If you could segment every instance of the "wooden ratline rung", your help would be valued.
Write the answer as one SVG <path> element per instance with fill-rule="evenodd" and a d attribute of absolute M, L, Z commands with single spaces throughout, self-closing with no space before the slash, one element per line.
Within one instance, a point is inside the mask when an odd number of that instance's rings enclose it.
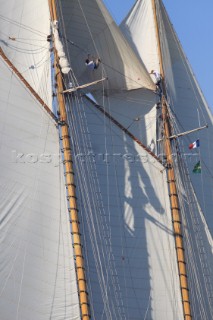
<path fill-rule="evenodd" d="M 69 127 L 67 122 L 63 120 L 59 120 L 58 123 L 59 126 L 65 126 Z"/>
<path fill-rule="evenodd" d="M 178 220 L 174 219 L 172 219 L 173 224 L 174 223 L 177 223 L 182 224 L 182 222 Z"/>
<path fill-rule="evenodd" d="M 79 293 L 86 293 L 84 294 L 88 295 L 88 292 L 84 290 L 80 290 Z"/>
<path fill-rule="evenodd" d="M 70 135 L 62 135 L 60 138 L 60 140 L 66 139 L 70 139 Z"/>
<path fill-rule="evenodd" d="M 77 235 L 81 236 L 81 233 L 79 232 L 71 232 L 72 235 Z"/>
<path fill-rule="evenodd" d="M 83 248 L 83 245 L 80 243 L 73 243 L 73 248 L 76 246 L 78 246 L 82 248 Z M 76 269 L 80 268 L 81 267 L 76 267 Z"/>
<path fill-rule="evenodd" d="M 76 208 L 69 208 L 68 210 L 69 212 L 74 211 L 78 212 L 79 210 Z"/>
<path fill-rule="evenodd" d="M 185 251 L 185 249 L 181 247 L 177 246 L 176 245 L 176 249 L 181 249 L 179 250 Z"/>
<path fill-rule="evenodd" d="M 64 91 L 64 84 L 63 79 L 60 68 L 58 63 L 59 59 L 55 45 L 55 38 L 54 41 L 54 63 L 56 76 L 57 86 L 57 97 L 59 106 L 60 122 L 57 124 L 63 128 L 59 128 L 63 137 L 62 142 L 63 147 L 61 151 L 64 153 L 64 158 L 67 160 L 72 160 L 71 151 L 70 138 L 68 137 L 69 133 L 69 127 L 67 121 L 67 115 L 64 97 L 60 92 Z M 64 166 L 67 171 L 67 166 L 69 166 L 68 171 L 65 175 L 67 187 L 67 196 L 76 196 L 76 187 L 74 183 L 73 168 L 72 162 L 70 161 L 69 165 L 67 162 Z M 81 314 L 81 318 L 85 320 L 90 320 L 89 300 L 87 295 L 83 293 L 79 292 L 79 306 Z M 71 229 L 76 230 L 76 224 L 79 224 L 78 219 L 78 214 L 77 203 L 75 198 L 69 198 L 69 216 L 71 225 Z M 81 239 L 79 235 L 75 234 L 69 237 L 72 243 L 74 254 L 78 254 L 83 256 L 83 247 L 81 243 Z M 56 4 L 56 0 L 49 0 L 49 5 L 51 18 L 51 22 L 58 21 Z M 79 275 L 78 268 L 84 266 L 84 260 L 81 258 L 75 260 L 75 267 L 76 271 L 77 283 L 78 290 L 80 289 L 82 284 L 78 282 Z M 81 272 L 81 277 L 86 279 L 84 268 Z M 81 301 L 87 302 L 89 305 L 80 305 Z M 71 176 L 73 180 L 71 185 L 69 185 L 69 180 Z M 85 290 L 87 290 L 86 283 L 85 281 Z"/>
<path fill-rule="evenodd" d="M 64 173 L 65 176 L 70 175 L 68 174 L 73 175 L 74 175 L 74 172 L 72 171 L 68 171 Z"/>
<path fill-rule="evenodd" d="M 84 305 L 90 306 L 90 304 L 85 302 L 83 302 L 79 304 Z M 82 279 L 79 279 L 80 282 Z"/>
<path fill-rule="evenodd" d="M 166 181 L 168 182 L 166 183 L 176 183 L 176 179 L 171 179 Z"/>
<path fill-rule="evenodd" d="M 76 188 L 76 185 L 73 183 L 65 183 L 66 188 L 67 187 L 71 186 L 75 188 Z M 77 197 L 76 198 L 77 200 Z"/>
<path fill-rule="evenodd" d="M 75 268 L 78 270 L 79 269 L 85 270 L 86 269 L 82 266 L 79 266 Z M 81 292 L 85 292 L 83 291 L 78 291 Z M 87 291 L 86 292 L 88 295 Z"/>
<path fill-rule="evenodd" d="M 72 195 L 68 195 L 67 197 L 68 201 L 69 199 L 73 199 L 77 200 L 77 197 Z M 66 184 L 65 186 L 67 187 Z"/>
<path fill-rule="evenodd" d="M 171 210 L 175 210 L 180 211 L 180 208 L 178 207 L 171 207 Z M 175 221 L 175 220 L 174 219 L 174 221 Z"/>
<path fill-rule="evenodd" d="M 91 318 L 90 314 L 82 314 L 82 319 L 86 317 L 88 318 L 88 316 L 90 320 Z M 87 306 L 90 306 L 90 304 L 87 304 Z"/>
<path fill-rule="evenodd" d="M 80 224 L 81 223 L 77 220 L 72 219 L 68 220 L 71 222 L 70 223 Z"/>
<path fill-rule="evenodd" d="M 62 151 L 60 152 L 65 153 L 65 151 L 70 151 L 71 153 L 71 147 L 65 147 L 60 150 Z"/>
<path fill-rule="evenodd" d="M 75 255 L 75 258 L 80 258 L 84 259 L 83 255 Z M 79 281 L 85 281 L 86 283 L 86 279 L 79 279 Z"/>
<path fill-rule="evenodd" d="M 74 162 L 70 159 L 68 160 L 63 160 L 63 164 L 70 163 L 74 164 L 72 163 Z"/>
<path fill-rule="evenodd" d="M 183 238 L 183 236 L 180 230 L 180 233 L 176 232 L 173 233 L 175 237 L 178 237 Z M 176 223 L 180 224 L 182 223 L 178 222 Z"/>

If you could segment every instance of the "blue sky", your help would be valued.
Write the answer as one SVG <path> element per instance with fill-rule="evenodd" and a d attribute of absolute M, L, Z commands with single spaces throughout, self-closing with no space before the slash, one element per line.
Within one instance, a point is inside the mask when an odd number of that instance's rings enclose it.
<path fill-rule="evenodd" d="M 212 16 L 213 12 L 213 0 L 205 0 L 201 1 L 195 0 L 180 0 L 176 1 L 168 0 L 163 0 L 164 4 L 167 10 L 187 56 L 205 97 L 211 109 L 213 110 L 213 20 Z M 120 23 L 135 2 L 135 0 L 104 0 L 104 1 L 117 23 Z"/>

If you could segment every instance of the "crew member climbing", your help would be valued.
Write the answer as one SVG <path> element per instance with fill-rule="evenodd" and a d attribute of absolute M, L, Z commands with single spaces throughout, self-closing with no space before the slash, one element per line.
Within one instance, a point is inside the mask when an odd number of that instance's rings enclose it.
<path fill-rule="evenodd" d="M 88 56 L 86 60 L 85 61 L 86 66 L 90 69 L 93 70 L 99 69 L 98 68 L 99 66 L 101 61 L 100 58 L 91 58 L 89 53 Z"/>
<path fill-rule="evenodd" d="M 162 80 L 162 76 L 161 75 L 158 71 L 154 70 L 153 70 L 149 73 L 153 75 L 154 75 L 155 79 L 155 83 L 157 88 L 155 89 L 157 89 L 156 91 L 160 96 L 162 92 L 161 84 Z"/>

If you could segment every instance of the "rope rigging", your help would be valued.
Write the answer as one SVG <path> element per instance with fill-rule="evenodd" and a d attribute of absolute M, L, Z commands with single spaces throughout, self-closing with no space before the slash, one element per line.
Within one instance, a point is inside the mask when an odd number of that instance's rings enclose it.
<path fill-rule="evenodd" d="M 91 198 L 90 190 L 96 190 L 98 184 L 93 181 L 94 177 L 93 174 L 90 181 L 85 181 L 86 176 L 88 178 L 87 174 L 82 175 L 85 170 L 86 169 L 87 169 L 86 172 L 95 172 L 93 168 L 87 168 L 85 168 L 91 165 L 91 164 L 87 162 L 87 166 L 85 167 L 85 164 L 81 166 L 81 163 L 77 162 L 78 164 L 76 168 L 79 173 L 81 172 L 81 175 L 79 174 L 80 177 L 84 177 L 82 183 L 80 178 L 80 183 L 82 191 L 81 195 L 85 195 L 85 187 L 88 188 L 86 194 L 86 198 L 82 196 L 80 197 L 83 197 L 83 203 L 85 203 L 86 212 L 88 212 L 88 208 L 92 208 L 89 210 L 90 214 L 87 219 L 91 219 L 94 215 L 94 217 L 98 217 L 100 215 L 95 215 L 93 211 L 96 206 L 96 199 L 92 196 Z M 99 274 L 99 282 L 100 280 L 102 284 L 101 287 L 105 290 L 102 292 L 103 298 L 104 303 L 105 301 L 105 310 L 108 315 L 109 320 L 110 319 L 115 319 L 110 316 L 111 311 L 108 306 L 107 301 L 107 289 L 108 291 L 107 286 L 104 285 L 104 279 L 103 272 Z M 88 142 L 84 140 L 86 138 L 84 126 L 82 128 L 82 122 L 83 120 L 81 116 L 80 118 L 80 123 L 82 141 L 86 152 L 89 152 L 87 151 L 92 149 L 88 148 Z M 78 141 L 80 140 L 79 133 L 77 134 L 78 138 L 73 140 L 73 146 L 75 146 L 75 150 L 77 148 L 76 152 L 78 151 L 82 152 L 82 145 L 79 145 Z M 93 230 L 90 231 L 90 235 L 94 242 L 94 234 L 95 230 L 94 228 L 94 224 L 91 225 L 91 221 L 90 223 L 86 224 L 92 227 L 93 225 Z M 69 120 L 70 126 L 72 129 L 73 133 L 77 130 L 73 127 L 73 123 L 76 123 L 76 119 L 72 119 L 72 121 Z M 100 254 L 98 254 L 99 250 L 99 246 L 97 245 L 94 247 L 93 245 L 93 250 L 95 250 L 97 254 L 94 254 L 94 257 L 100 256 Z M 103 255 L 102 259 L 99 258 L 96 262 L 99 266 L 100 261 L 105 259 L 104 257 L 110 256 L 108 255 L 102 254 Z M 71 77 L 68 81 L 70 81 L 77 84 L 77 82 L 75 78 Z M 68 112 L 68 118 L 75 116 L 75 114 L 71 113 Z M 74 104 L 78 106 L 79 104 L 78 100 L 76 101 L 72 101 Z M 105 225 L 107 224 L 102 222 L 97 224 L 100 226 Z M 80 110 L 79 115 L 82 115 L 82 110 Z M 111 266 L 105 270 L 111 270 Z M 107 264 L 110 263 L 111 259 L 110 258 Z M 66 99 L 70 100 L 70 96 Z M 113 308 L 114 311 L 118 308 Z M 80 165 L 80 166 L 78 170 L 78 165 Z M 106 232 L 102 232 L 103 235 Z M 113 274 L 112 270 L 110 274 Z M 99 194 L 97 191 L 96 195 Z M 104 216 L 103 214 L 100 216 Z M 89 258 L 87 255 L 87 259 Z M 96 269 L 99 270 L 99 268 Z M 107 236 L 106 239 L 108 238 Z M 111 246 L 106 246 L 109 247 Z"/>
<path fill-rule="evenodd" d="M 90 190 L 96 190 L 99 183 L 97 176 L 97 169 L 92 168 L 95 164 L 90 161 L 82 164 L 78 162 L 76 164 L 76 169 L 80 179 L 79 184 L 82 191 L 81 196 L 84 207 L 87 215 L 88 207 L 90 212 L 89 216 L 86 215 L 87 223 L 83 222 L 85 230 L 89 229 L 89 236 L 94 244 L 92 248 L 96 262 L 97 269 L 99 276 L 100 287 L 104 289 L 104 292 L 102 289 L 102 295 L 104 303 L 104 312 L 108 315 L 109 319 L 124 319 L 124 312 L 119 311 L 123 304 L 121 298 L 117 295 L 120 291 L 118 284 L 115 282 L 115 278 L 113 275 L 117 273 L 112 264 L 113 258 L 112 254 L 111 233 L 108 228 L 111 217 L 111 208 L 109 200 L 109 172 L 107 162 L 106 165 L 106 174 L 108 190 L 107 205 L 108 214 L 104 211 L 97 221 L 98 228 L 103 229 L 103 232 L 98 232 L 98 239 L 94 239 L 94 233 L 96 229 L 95 224 L 91 227 L 91 220 L 89 224 L 89 219 L 93 218 L 96 219 L 96 201 L 96 197 L 94 197 Z M 86 113 L 82 109 L 82 105 L 83 101 L 81 96 L 81 99 L 77 93 L 66 97 L 68 105 L 70 100 L 72 101 L 71 105 L 75 107 L 75 112 L 68 112 L 69 122 L 70 129 L 72 133 L 71 139 L 76 152 L 87 153 L 92 150 L 91 143 L 88 143 L 89 133 L 84 123 L 82 116 Z M 68 78 L 64 77 L 64 83 L 73 82 L 77 87 L 78 83 L 72 71 Z M 111 290 L 108 281 L 113 284 L 114 290 L 114 295 L 117 291 L 115 302 L 110 299 L 110 292 Z M 105 247 L 101 246 L 102 234 L 108 234 Z M 107 267 L 107 277 L 105 277 L 101 271 L 102 269 L 100 263 Z M 108 153 L 108 147 L 109 143 L 106 139 L 107 135 L 107 131 L 105 131 L 105 152 Z M 104 115 L 104 130 L 107 130 L 106 126 L 107 126 L 108 119 Z M 105 109 L 104 86 L 103 88 L 103 108 Z M 103 217 L 108 216 L 109 222 L 104 222 Z M 106 253 L 102 254 L 99 252 L 100 248 L 105 251 L 107 249 Z M 117 187 L 117 192 L 119 192 L 118 187 L 118 175 L 116 175 Z M 86 257 L 89 262 L 92 258 L 87 254 Z M 92 173 L 92 177 L 88 176 L 88 172 Z M 113 137 L 114 132 L 111 132 L 110 136 Z M 121 208 L 122 201 L 121 199 L 119 205 Z M 121 218 L 123 213 L 121 210 L 120 216 Z M 112 127 L 112 123 L 110 122 L 110 127 Z M 100 193 L 96 192 L 96 196 Z M 95 174 L 95 181 L 93 181 L 94 177 Z M 100 217 L 102 217 L 100 222 Z M 104 231 L 105 229 L 109 231 Z"/>
<path fill-rule="evenodd" d="M 205 250 L 203 238 L 204 232 L 201 226 L 202 224 L 198 217 L 200 210 L 198 203 L 195 197 L 195 192 L 192 186 L 187 166 L 185 160 L 179 155 L 183 154 L 183 149 L 181 152 L 179 140 L 175 139 L 172 147 L 173 155 L 177 155 L 176 161 L 174 161 L 177 183 L 180 207 L 182 215 L 183 224 L 189 228 L 194 230 L 195 240 L 192 236 L 190 231 L 189 233 L 186 228 L 183 228 L 185 246 L 187 254 L 187 262 L 189 277 L 191 282 L 191 286 L 195 286 L 192 294 L 193 305 L 196 305 L 198 300 L 199 300 L 200 311 L 203 319 L 207 320 L 209 316 L 207 311 L 202 307 L 205 301 L 205 297 L 199 293 L 206 291 L 212 311 L 213 313 L 213 308 L 211 299 L 212 295 L 212 287 L 209 281 L 208 277 L 210 277 L 210 266 L 208 266 L 208 257 L 201 256 L 198 252 L 205 254 Z M 171 109 L 169 108 L 172 132 L 180 132 L 176 119 L 173 115 Z M 201 272 L 200 268 L 202 268 L 203 280 L 201 280 Z M 196 244 L 198 251 L 196 251 L 195 244 Z M 190 212 L 190 216 L 186 213 Z"/>
<path fill-rule="evenodd" d="M 97 195 L 101 193 L 96 189 L 99 184 L 95 177 L 96 175 L 96 169 L 93 168 L 94 164 L 90 161 L 82 164 L 81 161 L 77 163 L 76 168 L 79 175 L 79 179 L 83 178 L 82 182 L 80 181 L 82 191 L 81 196 L 82 198 L 86 190 L 87 197 L 82 201 L 85 203 L 86 213 L 90 207 L 90 215 L 87 219 L 98 218 L 96 222 L 100 228 L 106 227 L 108 224 L 102 220 L 105 215 L 102 211 L 98 214 L 100 209 L 97 208 L 96 199 Z M 92 150 L 90 141 L 88 141 L 88 131 L 85 126 L 85 118 L 82 118 L 83 114 L 82 113 L 82 101 L 71 98 L 72 100 L 72 104 L 79 107 L 79 115 L 81 115 L 80 120 L 75 112 L 75 114 L 69 112 L 69 117 L 72 116 L 72 121 L 70 118 L 69 123 L 73 131 L 73 133 L 76 132 L 73 137 L 73 144 L 75 147 L 77 153 L 84 151 L 85 154 Z M 105 277 L 100 274 L 99 281 L 101 281 L 101 288 L 106 288 L 102 292 L 103 297 L 103 301 L 105 301 L 105 311 L 111 319 L 109 306 L 108 308 L 107 303 L 107 293 L 109 289 L 104 285 Z M 101 261 L 105 261 L 104 266 L 111 263 L 111 259 L 107 262 L 106 258 L 111 256 L 110 250 L 107 254 L 101 253 L 102 258 L 97 261 L 97 270 L 99 270 L 98 266 Z M 94 253 L 94 257 L 98 256 L 99 249 L 100 243 L 95 246 L 97 247 L 93 247 Z M 93 244 L 94 240 L 94 236 L 95 228 L 93 223 L 93 230 L 90 231 L 90 236 Z M 99 235 L 99 239 L 101 239 L 103 234 L 108 234 L 108 231 L 101 230 L 103 231 Z M 107 269 L 112 274 L 115 272 L 111 271 L 112 266 L 109 265 Z M 93 173 L 90 180 L 87 173 L 87 172 Z M 87 226 L 91 226 L 91 221 L 88 220 Z M 95 194 L 90 192 L 90 190 L 97 190 Z M 77 127 L 82 129 L 79 133 Z M 75 126 L 73 125 L 79 123 L 80 126 Z M 98 203 L 102 203 L 101 198 Z M 111 238 L 108 236 L 106 236 L 106 239 Z M 81 131 L 81 137 L 78 135 Z M 78 143 L 82 141 L 83 145 Z M 106 246 L 109 248 L 112 246 L 108 245 Z M 98 222 L 100 218 L 101 218 L 100 222 Z M 68 101 L 70 98 L 68 96 Z M 96 214 L 96 209 L 98 211 Z M 106 247 L 101 247 L 105 248 L 106 251 Z"/>
<path fill-rule="evenodd" d="M 202 314 L 203 312 L 202 319 L 208 319 L 208 313 L 203 309 L 202 311 L 202 304 L 203 306 L 205 301 L 205 297 L 202 293 L 201 295 L 203 283 L 201 279 L 201 275 L 203 275 L 205 287 L 212 311 L 213 313 L 213 307 L 211 299 L 213 291 L 212 292 L 212 287 L 207 278 L 210 276 L 211 272 L 210 273 L 211 268 L 208 264 L 208 256 L 205 251 L 204 238 L 206 237 L 204 227 L 202 220 L 202 214 L 195 194 L 191 183 L 189 173 L 185 163 L 183 159 L 179 158 L 176 167 L 177 182 L 178 186 L 179 192 L 180 203 L 184 221 L 184 225 L 188 226 L 188 228 L 194 230 L 194 236 L 193 238 L 192 233 L 187 231 L 187 229 L 184 230 L 184 238 L 187 243 L 186 247 L 188 260 L 188 267 L 192 283 L 193 283 L 196 288 L 197 289 L 193 291 L 193 295 L 197 297 L 200 301 L 200 307 Z M 178 148 L 177 144 L 174 148 Z M 200 268 L 202 268 L 202 274 L 201 272 Z"/>
<path fill-rule="evenodd" d="M 2 19 L 4 21 L 8 22 L 13 25 L 18 26 L 20 28 L 30 32 L 30 33 L 35 34 L 41 37 L 44 37 L 46 40 L 47 34 L 43 32 L 40 30 L 33 28 L 28 25 L 23 24 L 20 22 L 18 22 L 13 19 L 11 19 L 0 14 L 0 19 Z"/>
<path fill-rule="evenodd" d="M 2 48 L 6 54 L 10 59 L 20 73 L 29 83 L 38 94 L 44 100 L 46 104 L 51 104 L 51 96 L 49 91 L 49 87 L 48 78 L 50 75 L 50 44 L 45 44 L 47 40 L 47 34 L 42 31 L 35 28 L 30 27 L 27 25 L 16 21 L 7 17 L 0 15 L 2 22 L 1 38 Z M 11 28 L 6 28 L 7 24 L 11 24 Z M 11 30 L 14 32 L 11 35 Z M 24 17 L 22 16 L 22 17 L 24 21 Z"/>
<path fill-rule="evenodd" d="M 109 312 L 108 316 L 110 317 L 112 316 L 109 309 L 109 305 L 107 305 L 108 302 L 109 304 L 107 291 L 104 290 L 102 293 L 103 299 L 106 299 L 105 310 L 106 313 Z M 108 194 L 107 203 L 107 207 L 109 210 L 109 173 L 108 166 L 106 167 L 107 189 L 107 196 Z M 85 206 L 89 204 L 90 207 L 93 208 L 92 207 L 95 202 L 95 200 L 93 204 L 93 200 L 89 199 L 87 197 L 82 200 L 85 202 Z M 107 153 L 108 151 L 108 147 L 107 145 L 108 143 L 106 139 L 106 134 L 107 130 L 106 126 L 106 122 L 105 122 L 104 126 L 105 132 L 105 149 Z M 103 85 L 103 108 L 105 112 L 105 99 L 104 95 L 105 91 L 105 87 Z M 85 175 L 85 179 L 83 180 L 81 184 L 82 188 L 85 188 L 84 183 L 87 178 L 87 174 L 88 173 L 84 172 Z M 100 271 L 100 276 L 99 280 L 101 283 L 102 279 L 104 281 L 106 280 L 102 278 L 103 276 Z M 92 232 L 95 230 L 95 226 L 90 232 L 90 235 L 92 238 L 93 234 Z M 77 170 L 82 173 L 83 171 L 83 166 Z M 94 246 L 93 249 L 96 254 L 97 254 L 96 250 L 98 250 L 98 248 Z M 106 121 L 106 112 L 104 114 L 104 121 Z M 85 150 L 90 150 L 90 148 L 87 149 L 87 147 L 85 144 Z M 75 84 L 76 79 L 71 79 Z M 97 261 L 97 266 L 99 266 L 100 261 Z M 106 281 L 106 287 L 108 283 L 108 277 Z M 72 142 L 74 143 L 72 144 L 76 144 L 76 140 Z M 78 135 L 76 131 L 76 139 Z M 82 134 L 86 133 L 83 130 Z M 87 188 L 88 194 L 89 197 L 89 191 Z M 109 220 L 110 218 L 110 211 L 109 213 Z M 70 44 L 74 45 L 73 44 L 72 41 Z M 109 238 L 110 236 L 110 231 L 109 233 Z M 107 277 L 110 276 L 109 274 Z M 95 47 L 95 42 L 94 45 Z M 80 49 L 78 46 L 77 47 Z M 109 104 L 110 106 L 110 101 Z M 92 209 L 91 212 L 92 214 Z M 94 240 L 97 241 L 99 240 Z M 99 256 L 100 258 L 100 253 Z"/>
<path fill-rule="evenodd" d="M 139 82 L 134 79 L 133 79 L 121 72 L 117 69 L 108 64 L 106 64 L 101 58 L 101 63 L 100 63 L 101 65 L 106 67 L 112 70 L 116 73 L 121 75 L 122 76 L 126 79 L 131 81 L 132 82 L 141 86 L 141 84 Z M 66 38 L 67 37 L 62 37 L 66 42 L 73 46 L 74 46 L 85 53 L 87 57 L 88 53 L 84 48 L 82 48 L 76 44 L 72 41 Z M 108 77 L 107 73 L 105 68 L 103 68 L 103 77 Z M 148 88 L 147 90 L 149 90 Z"/>

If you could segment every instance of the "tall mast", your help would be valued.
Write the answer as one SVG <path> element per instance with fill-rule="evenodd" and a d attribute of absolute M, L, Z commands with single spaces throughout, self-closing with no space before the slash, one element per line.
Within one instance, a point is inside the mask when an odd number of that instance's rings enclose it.
<path fill-rule="evenodd" d="M 186 263 L 184 249 L 182 228 L 181 225 L 181 216 L 176 183 L 174 168 L 174 163 L 172 153 L 172 148 L 170 136 L 171 136 L 171 130 L 170 119 L 168 110 L 167 106 L 166 95 L 165 76 L 163 66 L 163 60 L 159 30 L 157 17 L 156 6 L 155 0 L 152 0 L 153 12 L 154 16 L 157 39 L 158 45 L 158 51 L 160 63 L 160 70 L 162 77 L 162 89 L 163 93 L 161 98 L 162 110 L 162 115 L 164 126 L 164 151 L 166 156 L 167 162 L 167 172 L 168 182 L 170 197 L 171 209 L 176 250 L 181 293 L 182 299 L 184 319 L 187 320 L 191 320 L 192 318 L 189 295 L 189 289 L 187 277 Z"/>
<path fill-rule="evenodd" d="M 56 49 L 54 51 L 54 62 L 56 78 L 57 86 L 57 96 L 59 107 L 60 118 L 61 130 L 61 136 L 64 154 L 64 159 L 65 173 L 67 193 L 69 204 L 69 210 L 70 220 L 72 228 L 73 245 L 75 258 L 75 263 L 77 279 L 81 316 L 82 320 L 89 320 L 90 318 L 89 302 L 88 295 L 86 279 L 85 274 L 84 263 L 81 240 L 79 224 L 78 210 L 77 203 L 76 190 L 74 178 L 73 165 L 68 125 L 67 122 L 67 116 L 65 103 L 64 98 L 62 93 L 64 89 L 62 75 L 59 65 L 59 58 Z M 52 22 L 57 20 L 57 13 L 55 0 L 49 0 L 49 5 L 51 17 Z"/>

